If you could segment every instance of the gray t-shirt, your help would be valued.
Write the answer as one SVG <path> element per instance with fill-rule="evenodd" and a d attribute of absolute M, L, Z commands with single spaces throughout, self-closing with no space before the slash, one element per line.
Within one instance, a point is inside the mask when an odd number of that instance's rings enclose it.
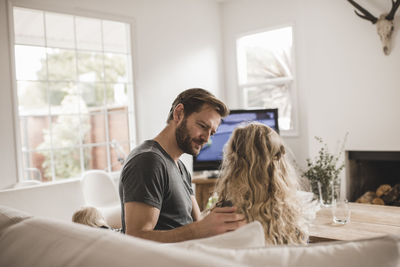
<path fill-rule="evenodd" d="M 160 210 L 160 215 L 154 230 L 167 230 L 176 228 L 193 222 L 191 196 L 193 192 L 191 185 L 191 177 L 184 165 L 180 160 L 178 161 L 179 169 L 174 161 L 164 149 L 155 140 L 148 140 L 132 150 L 128 157 L 121 173 L 119 185 L 119 191 L 121 202 L 121 207 L 122 231 L 125 232 L 125 222 L 124 203 L 133 201 L 147 204 Z M 140 214 L 135 215 L 140 217 Z"/>

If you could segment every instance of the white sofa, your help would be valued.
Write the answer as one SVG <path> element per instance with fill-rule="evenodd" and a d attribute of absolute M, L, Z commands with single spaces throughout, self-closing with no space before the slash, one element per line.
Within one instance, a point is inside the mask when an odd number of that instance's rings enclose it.
<path fill-rule="evenodd" d="M 267 266 L 327 267 L 340 266 L 363 267 L 374 266 L 396 267 L 400 266 L 400 241 L 398 237 L 389 236 L 351 242 L 332 242 L 312 244 L 307 246 L 283 246 L 265 247 L 262 227 L 258 222 L 252 223 L 233 232 L 209 238 L 196 240 L 173 244 L 162 244 L 128 236 L 108 230 L 94 228 L 69 222 L 30 215 L 4 206 L 0 206 L 0 266 L 17 267 L 30 266 L 28 267 L 80 266 L 84 267 L 135 266 Z"/>
<path fill-rule="evenodd" d="M 260 224 L 252 223 L 236 231 L 210 238 L 166 245 L 127 236 L 104 229 L 96 229 L 72 223 L 71 218 L 74 211 L 87 204 L 82 193 L 80 180 L 9 190 L 0 191 L 0 266 L 20 267 L 25 266 L 83 266 L 87 267 L 118 266 L 257 266 L 291 266 L 306 267 L 321 266 L 325 267 L 338 266 L 364 267 L 371 266 L 400 267 L 400 238 L 392 236 L 349 242 L 333 242 L 312 244 L 307 246 L 285 246 L 265 247 L 263 230 Z"/>

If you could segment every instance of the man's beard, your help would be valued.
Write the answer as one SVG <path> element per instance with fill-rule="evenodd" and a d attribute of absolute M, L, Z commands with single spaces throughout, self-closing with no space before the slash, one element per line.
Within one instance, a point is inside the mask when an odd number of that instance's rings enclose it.
<path fill-rule="evenodd" d="M 189 132 L 187 128 L 187 121 L 185 118 L 181 123 L 176 129 L 175 135 L 178 146 L 183 152 L 191 155 L 196 156 L 199 152 L 195 150 L 192 145 L 192 141 L 194 141 L 197 143 L 195 140 L 190 137 Z"/>

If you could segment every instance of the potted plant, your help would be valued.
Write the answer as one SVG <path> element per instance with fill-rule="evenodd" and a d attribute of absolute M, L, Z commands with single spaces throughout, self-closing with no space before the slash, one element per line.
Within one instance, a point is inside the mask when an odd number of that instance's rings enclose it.
<path fill-rule="evenodd" d="M 326 143 L 324 143 L 321 137 L 314 137 L 321 145 L 317 156 L 312 160 L 309 158 L 306 159 L 307 164 L 305 170 L 303 170 L 301 176 L 306 178 L 310 183 L 312 191 L 319 199 L 321 206 L 328 206 L 332 205 L 332 201 L 337 198 L 340 186 L 340 182 L 339 175 L 344 168 L 344 163 L 341 157 L 344 149 L 344 145 L 348 134 L 346 134 L 340 149 L 338 153 L 335 155 L 330 152 Z"/>

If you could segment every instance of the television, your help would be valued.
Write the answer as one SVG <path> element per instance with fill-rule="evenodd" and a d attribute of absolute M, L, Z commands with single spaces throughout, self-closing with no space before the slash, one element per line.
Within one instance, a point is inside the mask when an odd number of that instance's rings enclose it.
<path fill-rule="evenodd" d="M 193 158 L 193 171 L 203 171 L 208 170 L 212 171 L 219 170 L 222 160 L 224 147 L 235 128 L 245 123 L 252 122 L 258 122 L 267 125 L 279 133 L 278 118 L 278 109 L 249 109 L 245 110 L 231 110 L 229 115 L 222 119 L 221 123 L 216 132 L 213 136 L 211 136 L 208 143 L 204 145 L 198 155 Z"/>

